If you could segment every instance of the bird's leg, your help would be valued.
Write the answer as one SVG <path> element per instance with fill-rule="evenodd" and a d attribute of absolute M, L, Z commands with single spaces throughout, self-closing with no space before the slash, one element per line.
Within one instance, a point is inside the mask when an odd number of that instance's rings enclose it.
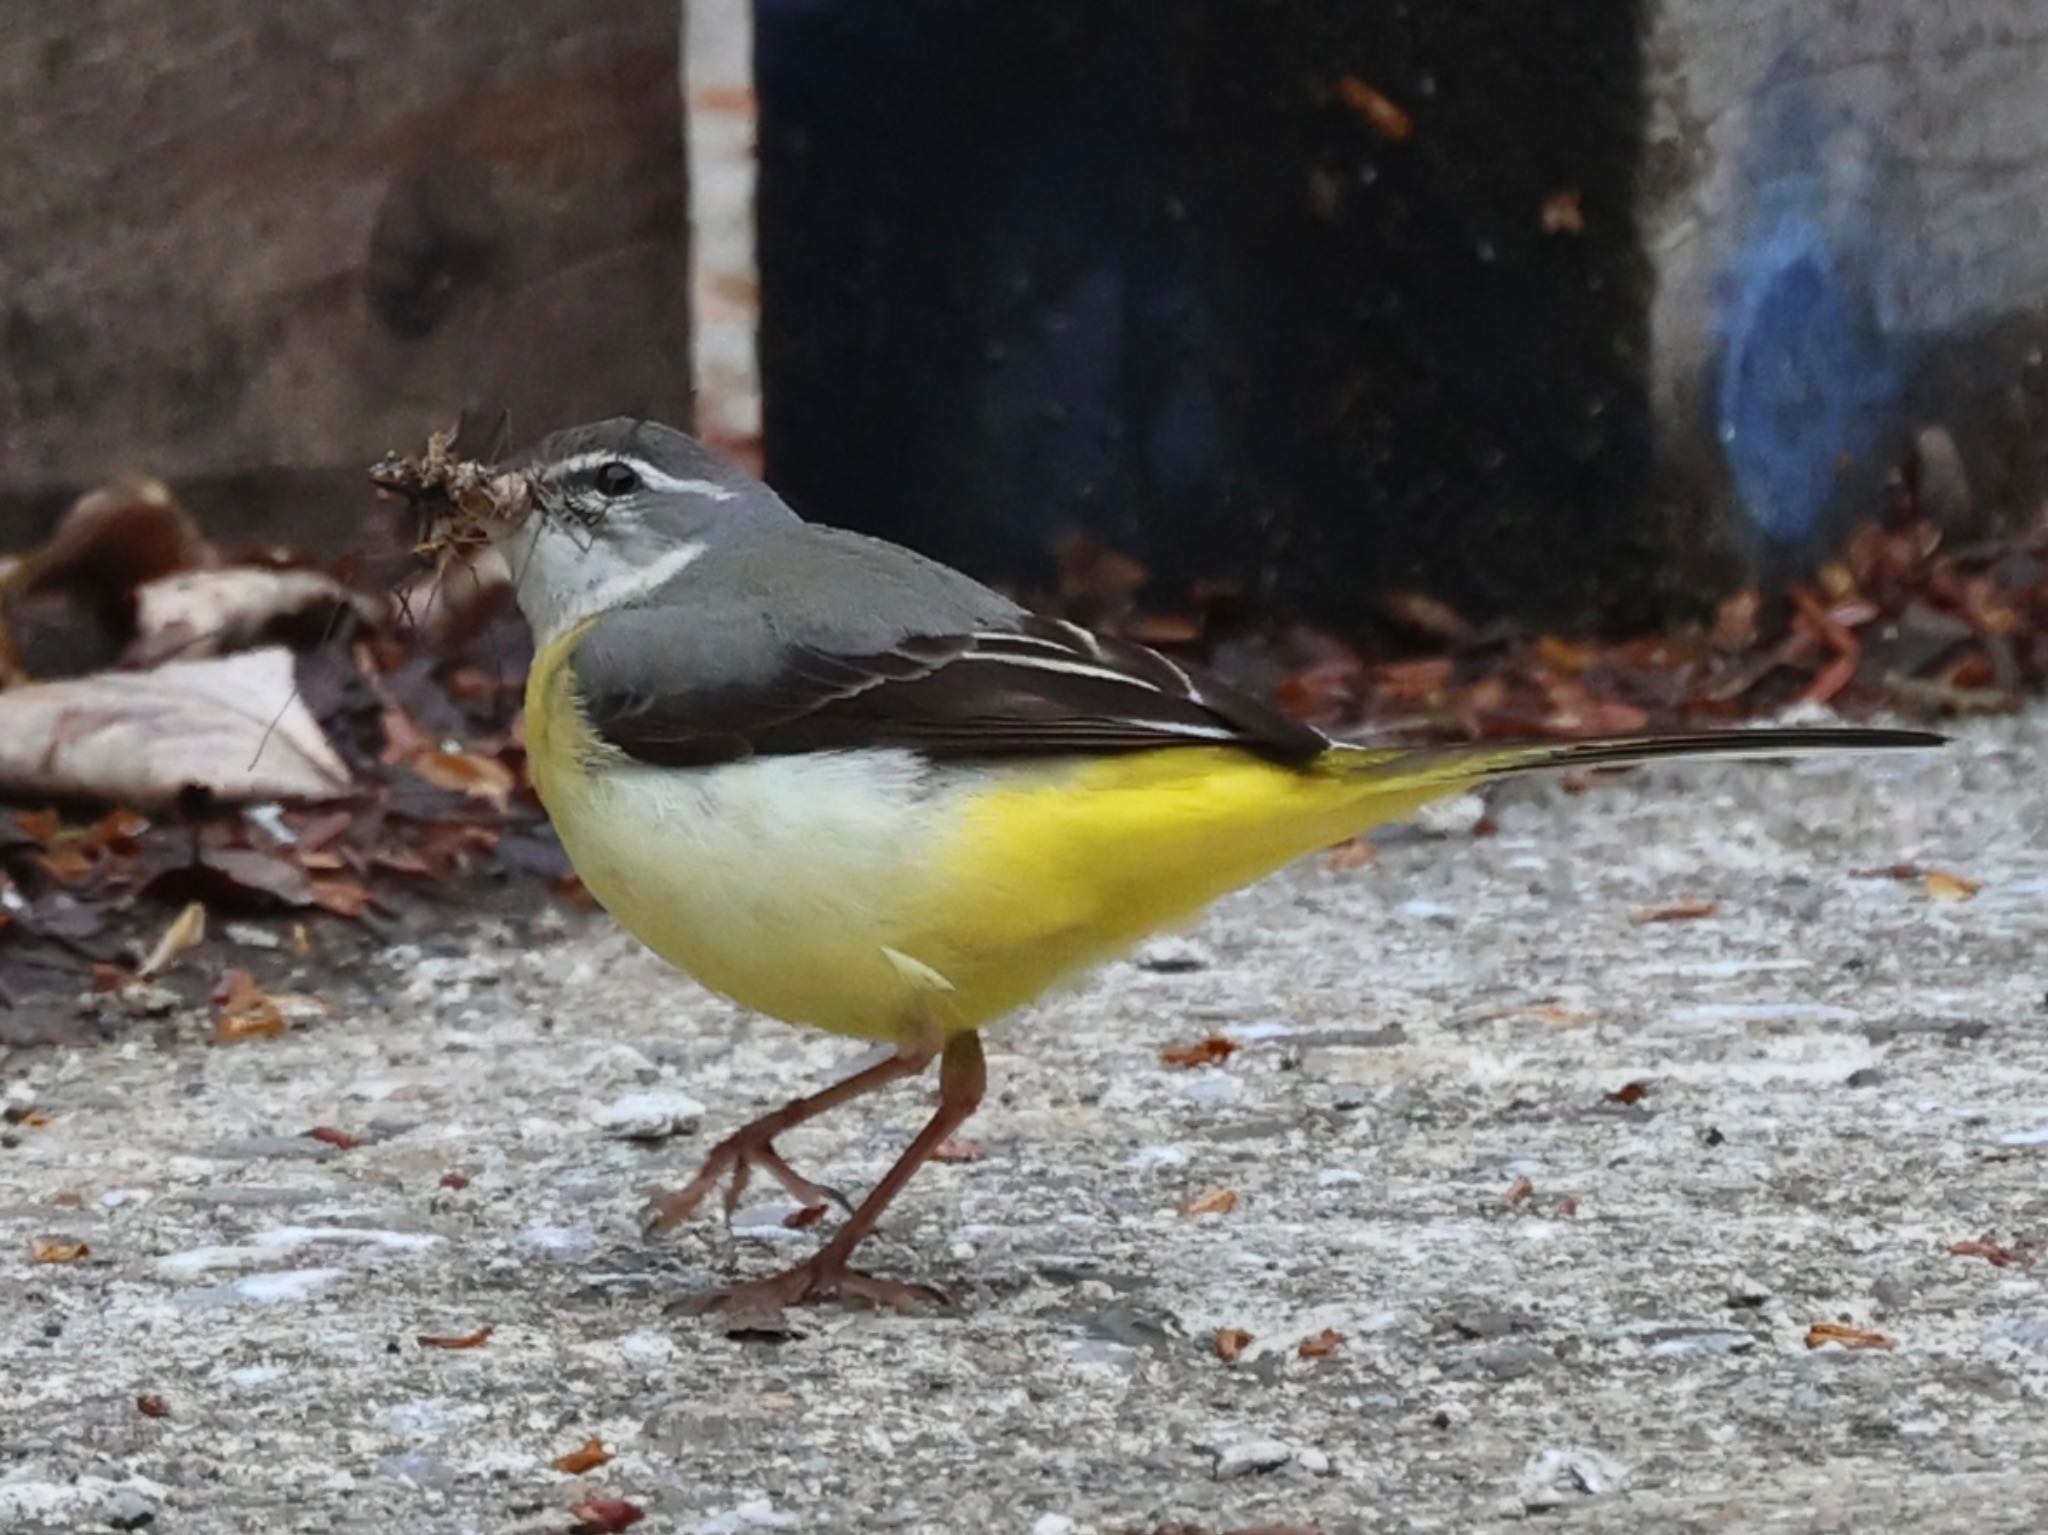
<path fill-rule="evenodd" d="M 644 1223 L 649 1232 L 659 1232 L 691 1217 L 721 1179 L 728 1180 L 724 1202 L 728 1215 L 737 1207 L 755 1167 L 767 1172 L 807 1210 L 821 1211 L 828 1200 L 852 1210 L 845 1196 L 801 1176 L 775 1151 L 772 1138 L 840 1105 L 887 1084 L 922 1072 L 937 1052 L 935 1045 L 922 1044 L 906 1049 L 819 1092 L 798 1098 L 744 1126 L 711 1149 L 693 1180 L 681 1188 L 658 1196 L 649 1206 Z"/>
<path fill-rule="evenodd" d="M 848 1260 L 857 1246 L 872 1233 L 885 1209 L 925 1162 L 973 1114 L 983 1098 L 987 1074 L 979 1035 L 966 1031 L 948 1040 L 942 1054 L 939 1103 L 930 1121 L 855 1212 L 815 1256 L 771 1277 L 713 1291 L 693 1301 L 692 1310 L 768 1311 L 832 1296 L 906 1309 L 921 1300 L 943 1301 L 944 1297 L 931 1288 L 877 1277 L 851 1267 Z"/>

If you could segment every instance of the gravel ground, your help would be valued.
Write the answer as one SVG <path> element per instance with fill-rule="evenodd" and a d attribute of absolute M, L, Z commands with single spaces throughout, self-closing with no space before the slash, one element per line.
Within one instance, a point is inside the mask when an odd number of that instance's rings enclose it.
<path fill-rule="evenodd" d="M 213 1047 L 203 1019 L 170 1017 L 109 1048 L 16 1059 L 2 1089 L 16 1109 L 0 1172 L 0 1530 L 559 1532 L 586 1498 L 630 1499 L 652 1532 L 1480 1531 L 1540 1518 L 1576 1530 L 2025 1530 L 2048 1511 L 2048 1268 L 1950 1251 L 1960 1241 L 2022 1258 L 2048 1230 L 2048 716 L 1978 726 L 1941 757 L 1653 770 L 1578 793 L 1520 786 L 1493 801 L 1494 836 L 1457 821 L 1384 838 L 1370 863 L 1308 862 L 1013 1023 L 991 1044 L 992 1100 L 971 1131 L 984 1153 L 922 1175 L 868 1258 L 953 1291 L 952 1313 L 800 1312 L 788 1336 L 737 1335 L 669 1308 L 695 1289 L 805 1250 L 773 1201 L 644 1242 L 635 1215 L 648 1187 L 684 1175 L 716 1134 L 856 1060 L 847 1046 L 751 1020 L 681 981 L 596 919 L 536 948 L 469 931 L 390 957 L 356 1000 L 286 1037 Z M 925 1112 L 926 1093 L 905 1087 L 789 1140 L 796 1164 L 847 1187 L 873 1180 Z M 1159 1052 L 1220 1030 L 1241 1046 L 1220 1066 L 1171 1068 Z M 1808 1347 L 1812 1324 L 1842 1321 L 1883 1336 L 1886 1348 Z M 1883 872 L 1908 861 L 1982 882 L 1961 894 Z M 595 1436 L 614 1458 L 578 1476 L 550 1463 Z M 78 1262 L 31 1264 L 33 1238 L 88 1242 Z M 1211 1189 L 1235 1191 L 1233 1210 L 1184 1216 L 1179 1207 Z M 1692 920 L 1630 920 L 1682 902 L 1717 903 Z M 361 1137 L 351 1150 L 304 1137 L 316 1125 Z M 1221 1329 L 1250 1334 L 1234 1362 L 1217 1356 Z M 475 1348 L 422 1346 L 489 1327 Z"/>

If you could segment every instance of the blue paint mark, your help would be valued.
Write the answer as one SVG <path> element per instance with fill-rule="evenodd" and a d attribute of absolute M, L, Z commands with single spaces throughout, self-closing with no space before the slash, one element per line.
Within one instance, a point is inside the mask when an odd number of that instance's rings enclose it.
<path fill-rule="evenodd" d="M 1813 536 L 1844 486 L 1845 469 L 1869 471 L 1897 394 L 1900 373 L 1867 294 L 1843 269 L 1820 228 L 1801 216 L 1784 217 L 1743 255 L 1736 291 L 1727 316 L 1716 398 L 1718 430 L 1736 490 L 1760 533 L 1777 542 L 1796 543 Z"/>

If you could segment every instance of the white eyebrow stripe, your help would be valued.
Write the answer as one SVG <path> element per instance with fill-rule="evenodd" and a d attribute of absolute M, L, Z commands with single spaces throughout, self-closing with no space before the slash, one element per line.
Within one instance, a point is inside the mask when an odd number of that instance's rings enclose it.
<path fill-rule="evenodd" d="M 559 461 L 552 467 L 551 478 L 562 478 L 612 462 L 624 463 L 634 470 L 648 487 L 659 492 L 694 496 L 721 502 L 735 499 L 739 492 L 714 481 L 698 478 L 685 478 L 669 475 L 642 458 L 623 452 L 600 451 L 580 454 Z"/>

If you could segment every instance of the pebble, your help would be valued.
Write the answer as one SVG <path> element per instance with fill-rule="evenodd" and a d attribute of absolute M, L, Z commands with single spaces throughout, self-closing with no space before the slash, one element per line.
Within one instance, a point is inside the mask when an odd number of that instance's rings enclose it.
<path fill-rule="evenodd" d="M 1216 1449 L 1214 1473 L 1217 1480 L 1229 1480 L 1278 1469 L 1294 1459 L 1294 1451 L 1288 1444 L 1273 1438 L 1255 1437 L 1227 1442 Z"/>
<path fill-rule="evenodd" d="M 524 1249 L 561 1262 L 575 1262 L 587 1257 L 597 1250 L 600 1240 L 595 1232 L 586 1228 L 541 1225 L 523 1229 L 514 1236 L 513 1241 Z"/>
<path fill-rule="evenodd" d="M 1204 1108 L 1217 1108 L 1234 1106 L 1243 1102 L 1247 1091 L 1245 1081 L 1239 1076 L 1221 1071 L 1203 1071 L 1189 1076 L 1180 1083 L 1181 1096 L 1189 1103 Z"/>
<path fill-rule="evenodd" d="M 1518 1491 L 1524 1507 L 1532 1510 L 1558 1507 L 1574 1494 L 1597 1496 L 1614 1491 L 1626 1478 L 1625 1467 L 1599 1452 L 1580 1447 L 1553 1447 L 1540 1450 L 1529 1458 L 1518 1480 Z"/>
<path fill-rule="evenodd" d="M 1478 1374 L 1499 1380 L 1519 1379 L 1554 1367 L 1557 1363 L 1556 1357 L 1540 1345 L 1525 1341 L 1515 1341 L 1494 1346 L 1480 1351 L 1453 1368 L 1449 1373 L 1464 1375 Z"/>
<path fill-rule="evenodd" d="M 770 1499 L 762 1498 L 744 1502 L 731 1509 L 712 1516 L 690 1527 L 690 1535 L 743 1535 L 747 1531 L 796 1529 L 799 1522 L 794 1516 L 776 1511 Z"/>
<path fill-rule="evenodd" d="M 382 1456 L 376 1463 L 377 1474 L 388 1479 L 406 1481 L 424 1490 L 445 1489 L 456 1481 L 456 1472 L 442 1460 L 420 1452 L 408 1451 Z"/>
<path fill-rule="evenodd" d="M 1056 1513 L 1046 1513 L 1038 1518 L 1031 1527 L 1031 1535 L 1074 1535 L 1078 1528 L 1076 1522 L 1067 1516 Z"/>
<path fill-rule="evenodd" d="M 609 1137 L 630 1140 L 658 1140 L 694 1132 L 705 1113 L 705 1105 L 686 1094 L 670 1090 L 651 1090 L 625 1094 L 591 1111 L 592 1121 Z"/>

